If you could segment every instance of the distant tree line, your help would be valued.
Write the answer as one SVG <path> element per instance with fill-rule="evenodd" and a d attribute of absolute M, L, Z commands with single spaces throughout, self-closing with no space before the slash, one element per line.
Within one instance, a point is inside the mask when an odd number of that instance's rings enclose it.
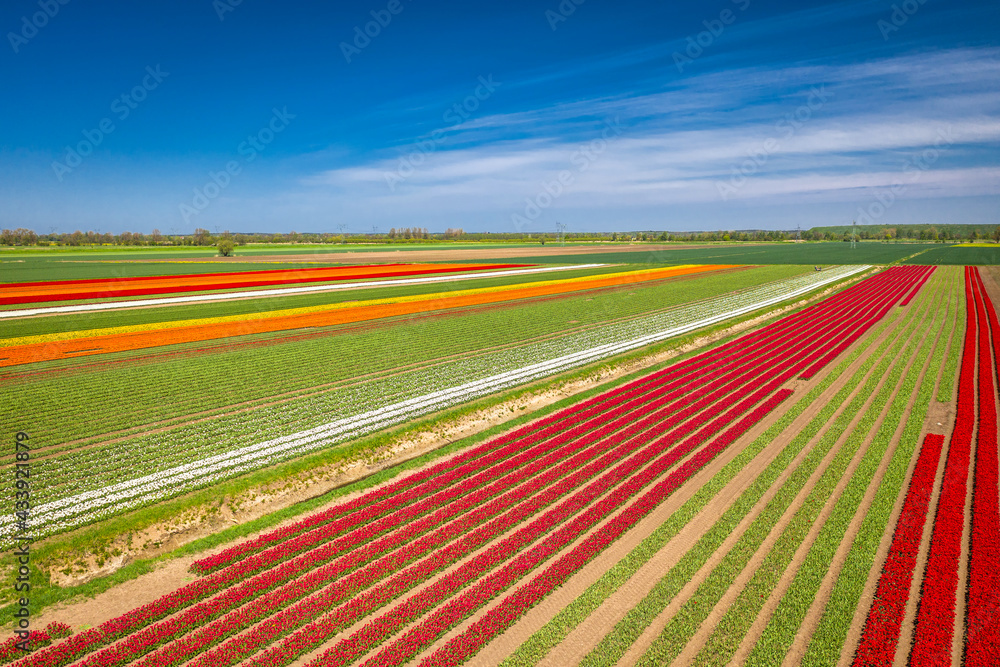
<path fill-rule="evenodd" d="M 763 230 L 672 232 L 667 231 L 503 233 L 481 232 L 471 233 L 459 228 L 448 228 L 444 233 L 431 233 L 425 228 L 391 228 L 388 232 L 352 233 L 233 233 L 226 231 L 216 235 L 199 227 L 192 235 L 163 234 L 155 228 L 150 234 L 127 231 L 117 234 L 90 231 L 84 232 L 38 234 L 33 230 L 22 228 L 0 230 L 0 246 L 178 246 L 211 247 L 224 240 L 238 246 L 249 244 L 410 244 L 448 241 L 537 243 L 556 242 L 773 242 L 799 240 L 806 241 L 850 241 L 854 231 L 851 226 L 819 227 L 806 230 Z M 856 232 L 859 240 L 890 242 L 908 241 L 949 242 L 990 239 L 1000 243 L 1000 227 L 949 225 L 858 226 Z"/>

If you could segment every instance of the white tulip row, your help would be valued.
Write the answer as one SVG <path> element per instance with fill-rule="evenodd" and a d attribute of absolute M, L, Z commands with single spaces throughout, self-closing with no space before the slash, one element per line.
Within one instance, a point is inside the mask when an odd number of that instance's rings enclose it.
<path fill-rule="evenodd" d="M 94 489 L 38 504 L 33 509 L 33 525 L 40 533 L 49 533 L 84 523 L 184 491 L 200 487 L 284 460 L 410 420 L 421 415 L 470 401 L 475 398 L 627 352 L 791 299 L 870 268 L 866 266 L 848 266 L 800 276 L 620 325 L 611 337 L 614 342 L 592 345 L 570 352 L 564 340 L 546 341 L 543 347 L 566 353 L 475 380 L 387 404 L 288 435 L 248 445 L 117 483 L 107 483 Z M 608 340 L 608 331 L 601 328 L 583 333 L 569 348 L 594 340 Z M 11 518 L 5 518 L 0 525 L 0 537 L 11 535 L 14 527 Z M 106 457 L 102 463 L 119 480 L 122 468 Z M 648 331 L 651 324 L 660 326 L 656 331 L 627 338 L 619 337 L 630 332 Z M 184 448 L 175 448 L 175 457 L 183 460 Z M 517 362 L 516 350 L 503 353 Z"/>

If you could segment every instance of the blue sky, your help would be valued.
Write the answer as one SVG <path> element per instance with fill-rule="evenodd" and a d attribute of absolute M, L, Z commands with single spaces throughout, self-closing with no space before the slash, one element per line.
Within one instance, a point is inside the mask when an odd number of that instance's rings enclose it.
<path fill-rule="evenodd" d="M 390 227 L 463 228 L 469 231 L 554 231 L 558 223 L 579 231 L 791 228 L 850 223 L 1000 223 L 1000 6 L 996 1 L 802 2 L 731 0 L 665 2 L 584 0 L 446 2 L 430 0 L 283 3 L 266 0 L 149 0 L 139 3 L 72 0 L 8 0 L 0 10 L 0 81 L 6 97 L 0 108 L 0 227 L 29 227 L 39 232 L 85 230 L 191 233 L 196 227 L 237 231 L 387 231 Z"/>

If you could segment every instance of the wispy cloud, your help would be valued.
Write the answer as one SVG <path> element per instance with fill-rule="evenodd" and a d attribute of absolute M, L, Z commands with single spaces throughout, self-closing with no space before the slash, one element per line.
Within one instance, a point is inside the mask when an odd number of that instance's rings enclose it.
<path fill-rule="evenodd" d="M 462 126 L 463 147 L 438 151 L 395 193 L 386 189 L 384 173 L 393 169 L 395 156 L 387 155 L 356 166 L 328 170 L 303 180 L 309 190 L 346 193 L 376 208 L 432 207 L 493 209 L 501 215 L 571 165 L 573 153 L 584 147 L 606 118 L 618 117 L 625 130 L 608 150 L 573 181 L 570 194 L 554 205 L 620 211 L 639 206 L 719 202 L 719 184 L 771 139 L 777 146 L 734 197 L 779 204 L 806 197 L 828 201 L 855 201 L 868 190 L 898 181 L 907 157 L 946 139 L 947 152 L 910 190 L 908 197 L 998 195 L 1000 166 L 978 164 L 969 156 L 979 147 L 1000 145 L 1000 94 L 993 85 L 1000 79 L 1000 52 L 994 49 L 968 49 L 951 52 L 916 54 L 864 63 L 832 66 L 755 67 L 696 76 L 667 91 L 630 97 L 603 97 L 483 118 Z M 827 97 L 821 105 L 805 106 L 818 89 Z"/>

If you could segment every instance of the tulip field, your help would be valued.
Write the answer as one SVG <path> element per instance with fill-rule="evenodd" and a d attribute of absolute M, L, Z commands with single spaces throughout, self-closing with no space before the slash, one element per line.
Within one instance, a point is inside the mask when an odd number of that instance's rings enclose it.
<path fill-rule="evenodd" d="M 139 517 L 163 504 L 315 457 L 337 462 L 369 437 L 453 410 L 631 358 L 643 364 L 479 436 L 468 436 L 408 467 L 388 465 L 385 475 L 252 532 L 183 552 L 184 576 L 149 595 L 85 624 L 40 614 L 30 654 L 0 644 L 0 663 L 24 667 L 267 667 L 500 665 L 507 667 L 582 665 L 1000 665 L 1000 457 L 997 428 L 1000 349 L 1000 275 L 985 267 L 847 265 L 828 267 L 724 264 L 531 266 L 503 259 L 494 263 L 349 266 L 12 284 L 0 288 L 0 378 L 8 400 L 0 419 L 11 434 L 21 429 L 27 405 L 32 413 L 32 527 L 41 543 Z M 710 331 L 716 334 L 659 358 L 643 357 Z M 12 512 L 0 519 L 0 539 L 8 546 L 17 526 Z"/>
<path fill-rule="evenodd" d="M 706 284 L 701 300 L 697 283 L 681 294 L 668 282 L 649 288 L 677 301 L 669 308 L 609 295 L 595 312 L 592 291 L 576 297 L 576 302 L 542 302 L 507 311 L 493 311 L 425 325 L 420 319 L 402 328 L 365 332 L 360 339 L 326 335 L 263 350 L 257 345 L 217 354 L 224 365 L 234 355 L 241 365 L 233 375 L 209 373 L 196 354 L 172 352 L 167 361 L 135 368 L 131 360 L 103 362 L 91 373 L 89 367 L 31 371 L 33 364 L 11 367 L 11 394 L 31 407 L 37 431 L 47 440 L 74 444 L 51 448 L 53 455 L 35 463 L 35 527 L 47 533 L 93 521 L 306 453 L 332 446 L 421 415 L 599 361 L 791 299 L 861 272 L 865 267 L 842 267 L 819 273 L 805 273 L 718 295 L 719 286 L 732 283 L 728 275 Z M 428 347 L 381 355 L 377 337 L 408 335 L 417 326 Z M 251 399 L 268 403 L 271 397 L 318 386 L 322 389 L 292 400 L 230 414 L 225 407 Z M 592 317 L 592 326 L 551 330 L 561 307 L 573 318 Z M 640 270 L 635 285 L 675 276 L 684 269 Z M 155 432 L 118 430 L 135 421 L 134 409 L 141 406 L 144 419 L 160 426 Z M 525 289 L 576 289 L 581 280 L 573 279 L 529 284 Z M 200 417 L 215 407 L 219 414 L 189 424 L 185 416 L 195 411 Z M 20 417 L 16 402 L 2 419 L 13 426 Z M 619 274 L 596 276 L 601 282 L 633 277 Z M 11 521 L 0 522 L 0 536 L 11 529 Z M 358 373 L 369 375 L 365 383 L 350 381 Z M 527 316 L 532 319 L 513 329 L 511 322 Z M 480 332 L 473 338 L 467 330 L 472 325 Z"/>

